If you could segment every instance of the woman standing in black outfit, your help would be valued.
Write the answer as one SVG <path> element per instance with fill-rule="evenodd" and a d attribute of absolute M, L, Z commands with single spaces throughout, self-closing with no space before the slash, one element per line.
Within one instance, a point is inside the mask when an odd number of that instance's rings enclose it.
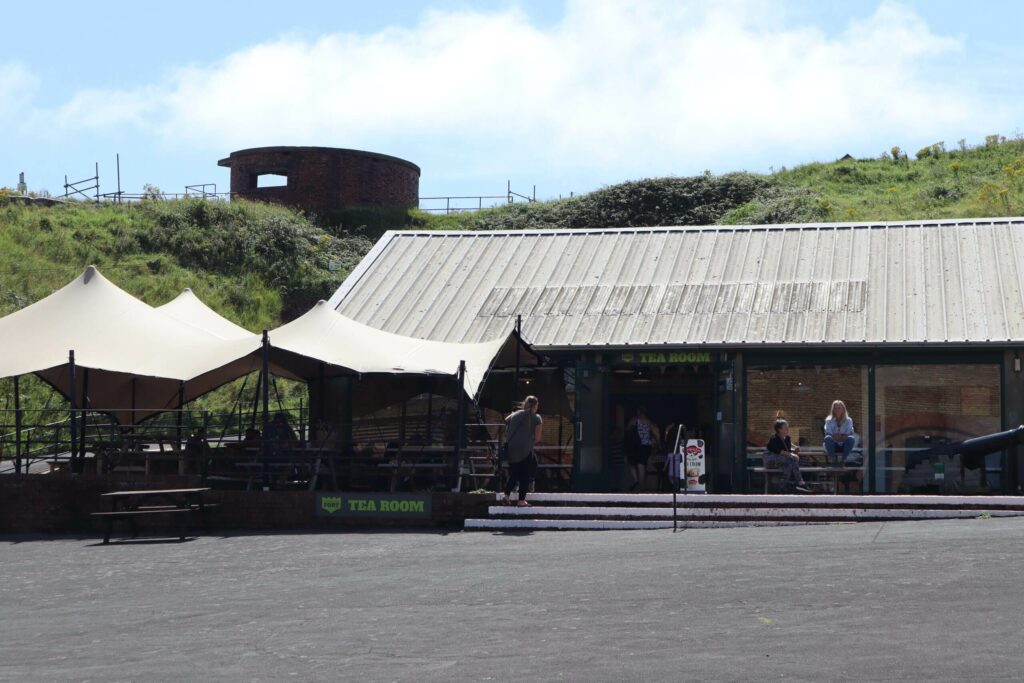
<path fill-rule="evenodd" d="M 509 505 L 512 490 L 518 483 L 518 507 L 528 507 L 526 496 L 535 478 L 538 466 L 534 445 L 541 443 L 542 419 L 538 413 L 540 400 L 535 396 L 527 396 L 524 400 L 522 409 L 505 417 L 506 429 L 506 440 L 510 475 L 504 491 L 502 502 Z"/>

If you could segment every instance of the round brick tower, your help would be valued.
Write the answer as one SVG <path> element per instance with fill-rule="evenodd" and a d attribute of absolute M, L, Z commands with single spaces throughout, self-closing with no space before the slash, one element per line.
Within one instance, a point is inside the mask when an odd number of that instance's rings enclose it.
<path fill-rule="evenodd" d="M 365 151 L 323 147 L 277 146 L 246 149 L 232 152 L 228 158 L 219 161 L 217 165 L 231 169 L 230 189 L 233 195 L 263 201 L 272 201 L 314 211 L 335 210 L 365 207 L 410 208 L 417 206 L 420 168 L 411 162 L 391 156 Z M 259 177 L 264 175 L 284 176 L 286 184 L 259 188 Z"/>

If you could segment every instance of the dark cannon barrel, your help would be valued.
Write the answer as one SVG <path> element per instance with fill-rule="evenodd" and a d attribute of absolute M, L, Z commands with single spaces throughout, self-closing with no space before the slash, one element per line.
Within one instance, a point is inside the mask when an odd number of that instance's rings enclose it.
<path fill-rule="evenodd" d="M 960 454 L 967 469 L 976 469 L 981 466 L 984 456 L 1004 450 L 1024 443 L 1024 424 L 1014 429 L 972 438 L 963 441 L 944 444 L 925 451 L 922 455 L 953 455 Z"/>
<path fill-rule="evenodd" d="M 1024 424 L 1014 429 L 973 438 L 958 443 L 948 445 L 952 453 L 958 453 L 965 458 L 969 457 L 982 456 L 993 453 L 1024 443 Z"/>

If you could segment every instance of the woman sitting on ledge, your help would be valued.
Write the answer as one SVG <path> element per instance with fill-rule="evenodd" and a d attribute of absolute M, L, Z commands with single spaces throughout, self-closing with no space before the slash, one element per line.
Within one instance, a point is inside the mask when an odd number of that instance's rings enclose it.
<path fill-rule="evenodd" d="M 838 465 L 843 465 L 850 455 L 855 444 L 853 420 L 849 416 L 844 402 L 836 399 L 832 404 L 830 414 L 827 418 L 824 425 L 825 436 L 823 446 L 830 459 Z"/>

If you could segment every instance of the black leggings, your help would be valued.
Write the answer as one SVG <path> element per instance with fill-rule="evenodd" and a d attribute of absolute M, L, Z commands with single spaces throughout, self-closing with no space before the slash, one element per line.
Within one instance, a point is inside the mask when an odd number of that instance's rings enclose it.
<path fill-rule="evenodd" d="M 509 462 L 509 474 L 504 493 L 508 497 L 517 483 L 519 485 L 518 500 L 525 500 L 530 487 L 535 478 L 537 470 L 538 464 L 535 454 L 531 452 L 529 456 L 523 460 L 518 462 Z"/>

